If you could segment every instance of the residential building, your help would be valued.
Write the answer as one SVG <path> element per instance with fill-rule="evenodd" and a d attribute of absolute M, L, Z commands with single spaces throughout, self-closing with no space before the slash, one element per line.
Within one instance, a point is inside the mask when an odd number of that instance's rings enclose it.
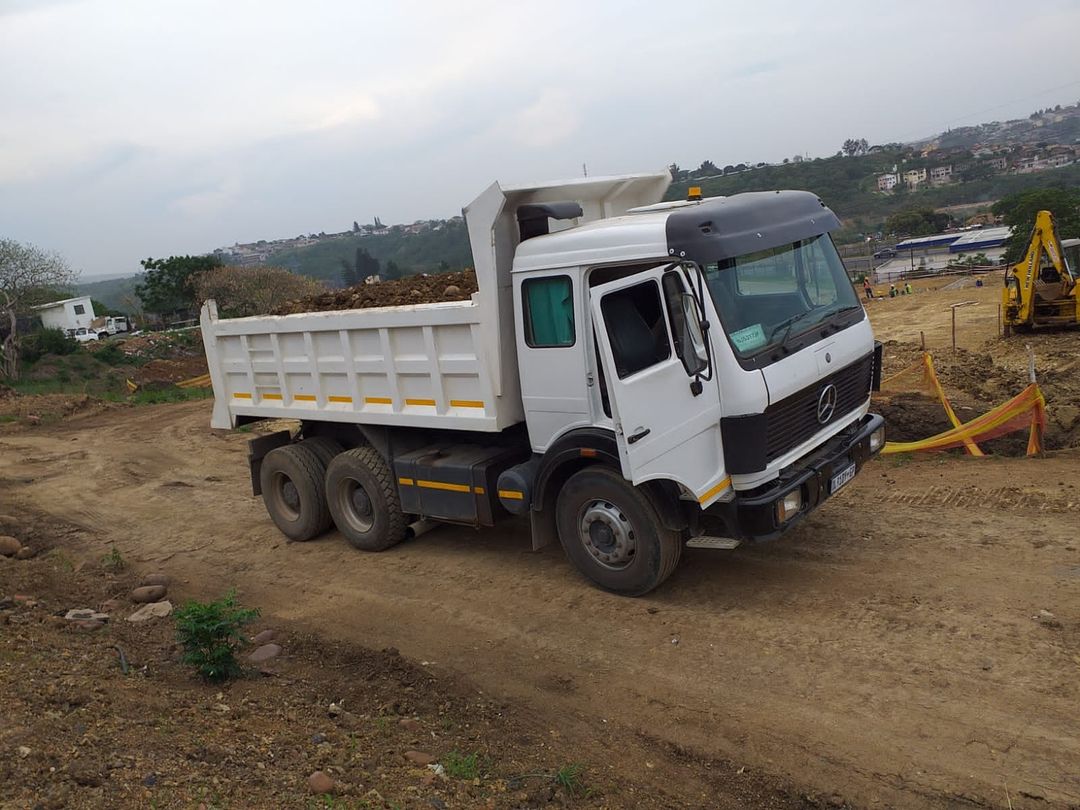
<path fill-rule="evenodd" d="M 877 176 L 877 185 L 878 191 L 885 192 L 892 191 L 899 182 L 899 175 L 896 173 L 889 173 Z"/>
<path fill-rule="evenodd" d="M 932 185 L 943 185 L 952 182 L 953 169 L 952 165 L 945 165 L 932 168 L 929 173 L 930 181 Z"/>
<path fill-rule="evenodd" d="M 993 169 L 997 171 L 1005 171 L 1008 165 L 1008 160 L 1006 156 L 992 157 L 988 162 Z"/>
<path fill-rule="evenodd" d="M 32 308 L 40 318 L 44 327 L 59 329 L 66 332 L 82 328 L 89 328 L 96 316 L 89 296 L 81 296 L 48 303 Z"/>
<path fill-rule="evenodd" d="M 904 182 L 912 189 L 916 188 L 920 184 L 926 182 L 928 176 L 928 172 L 926 168 L 920 169 L 912 169 L 904 172 L 903 177 Z"/>

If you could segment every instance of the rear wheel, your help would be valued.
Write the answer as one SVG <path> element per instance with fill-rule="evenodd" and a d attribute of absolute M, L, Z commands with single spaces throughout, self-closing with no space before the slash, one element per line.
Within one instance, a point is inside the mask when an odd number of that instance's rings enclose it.
<path fill-rule="evenodd" d="M 326 490 L 330 511 L 339 530 L 354 547 L 367 551 L 382 551 L 405 539 L 406 524 L 392 472 L 380 454 L 371 447 L 359 447 L 337 455 L 328 467 L 326 478 Z"/>
<path fill-rule="evenodd" d="M 318 457 L 323 467 L 323 472 L 325 477 L 325 472 L 333 458 L 343 451 L 343 447 L 336 441 L 330 438 L 321 436 L 306 438 L 300 442 L 300 445 L 309 449 Z"/>
<path fill-rule="evenodd" d="M 627 596 L 643 595 L 661 584 L 674 570 L 681 555 L 682 539 L 678 532 L 664 528 L 656 509 L 645 494 L 631 485 L 617 472 L 605 467 L 590 467 L 575 473 L 560 490 L 556 505 L 556 517 L 560 540 L 569 559 L 584 576 L 603 588 Z"/>
<path fill-rule="evenodd" d="M 281 532 L 294 541 L 306 541 L 326 531 L 331 525 L 330 513 L 327 507 L 324 478 L 325 468 L 319 457 L 309 448 L 297 443 L 274 449 L 263 458 L 260 473 L 260 481 L 265 508 Z"/>

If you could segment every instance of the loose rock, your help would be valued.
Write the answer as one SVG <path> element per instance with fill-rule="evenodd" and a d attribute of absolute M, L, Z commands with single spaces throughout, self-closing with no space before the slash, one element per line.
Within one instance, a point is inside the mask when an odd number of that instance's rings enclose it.
<path fill-rule="evenodd" d="M 140 586 L 152 586 L 157 585 L 167 587 L 171 584 L 171 577 L 163 573 L 152 573 L 143 577 L 140 582 Z"/>
<path fill-rule="evenodd" d="M 276 637 L 276 632 L 272 629 L 264 629 L 254 636 L 252 643 L 256 645 L 263 645 L 273 641 Z"/>
<path fill-rule="evenodd" d="M 27 560 L 36 556 L 36 550 L 28 546 L 24 546 L 18 550 L 14 556 L 19 560 Z"/>
<path fill-rule="evenodd" d="M 127 622 L 139 623 L 148 621 L 157 618 L 165 617 L 171 614 L 173 607 L 171 602 L 167 600 L 146 604 L 131 614 L 127 618 Z"/>
<path fill-rule="evenodd" d="M 461 296 L 461 289 L 456 285 L 448 285 L 444 290 L 443 297 L 452 300 Z"/>
<path fill-rule="evenodd" d="M 406 730 L 412 732 L 416 732 L 420 731 L 422 727 L 419 721 L 413 718 L 403 718 L 399 721 L 399 725 Z"/>
<path fill-rule="evenodd" d="M 258 663 L 264 662 L 273 659 L 281 653 L 282 649 L 279 645 L 271 643 L 263 645 L 254 650 L 248 657 L 251 662 Z"/>
<path fill-rule="evenodd" d="M 64 616 L 65 619 L 71 621 L 96 621 L 103 622 L 108 621 L 109 615 L 102 612 L 98 612 L 88 608 L 74 609 L 68 610 Z"/>
<path fill-rule="evenodd" d="M 161 585 L 148 585 L 135 588 L 131 593 L 131 600 L 137 603 L 150 603 L 158 601 L 165 597 L 167 590 L 165 586 Z"/>
<path fill-rule="evenodd" d="M 430 765 L 436 761 L 436 757 L 430 753 L 413 750 L 408 750 L 404 755 L 406 759 L 415 764 L 422 766 Z"/>
<path fill-rule="evenodd" d="M 333 793 L 335 789 L 335 780 L 322 771 L 315 771 L 309 776 L 308 781 L 309 786 L 313 793 L 318 794 L 322 794 Z"/>
<path fill-rule="evenodd" d="M 95 620 L 81 620 L 74 622 L 74 626 L 79 630 L 87 632 L 90 632 L 98 630 L 104 627 L 104 622 Z"/>
<path fill-rule="evenodd" d="M 23 546 L 21 542 L 14 537 L 7 535 L 0 535 L 0 555 L 9 557 L 14 556 L 18 553 Z"/>

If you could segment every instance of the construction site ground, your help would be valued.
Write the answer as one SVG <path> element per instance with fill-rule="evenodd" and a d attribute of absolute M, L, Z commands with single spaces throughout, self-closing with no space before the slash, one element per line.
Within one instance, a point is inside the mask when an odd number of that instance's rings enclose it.
<path fill-rule="evenodd" d="M 62 806 L 197 806 L 307 806 L 307 774 L 325 766 L 348 788 L 340 806 L 373 806 L 372 788 L 387 807 L 740 807 L 1080 807 L 1080 448 L 1076 447 L 1080 332 L 996 339 L 998 279 L 976 288 L 966 279 L 952 286 L 868 303 L 889 377 L 919 359 L 920 330 L 962 419 L 1018 393 L 1027 382 L 1030 344 L 1051 417 L 1046 458 L 1023 458 L 1011 444 L 981 460 L 954 453 L 880 458 L 797 529 L 775 542 L 725 552 L 688 550 L 673 577 L 655 593 L 633 601 L 598 591 L 575 574 L 558 547 L 530 553 L 528 523 L 515 521 L 493 530 L 441 528 L 379 555 L 356 552 L 335 532 L 303 545 L 284 542 L 250 491 L 245 432 L 211 432 L 208 401 L 81 411 L 46 424 L 9 424 L 0 437 L 0 529 L 41 547 L 34 561 L 0 560 L 0 596 L 16 591 L 45 601 L 36 612 L 17 607 L 0 631 L 0 694 L 8 722 L 0 727 L 0 807 L 34 806 L 26 797 L 57 792 Z M 139 633 L 113 622 L 94 634 L 69 634 L 44 620 L 50 613 L 120 592 L 129 583 L 101 572 L 99 562 L 114 546 L 134 570 L 169 572 L 174 600 L 217 597 L 232 587 L 286 638 L 277 676 L 242 680 L 224 692 L 194 682 L 171 659 L 167 623 Z M 476 782 L 429 783 L 400 757 L 403 749 L 422 745 L 441 758 L 452 749 L 480 751 L 489 765 Z M 359 733 L 351 744 L 330 728 L 330 753 L 311 740 L 328 725 L 325 705 L 341 698 L 358 717 L 417 716 L 420 735 Z M 947 426 L 933 401 L 896 408 L 901 391 L 880 398 L 882 409 L 908 413 L 902 430 L 924 436 Z M 518 777 L 552 771 L 568 762 L 582 763 L 593 793 L 573 795 Z M 72 758 L 100 749 L 115 767 L 94 785 L 66 779 Z M 141 683 L 119 676 L 113 643 L 152 665 Z M 91 697 L 71 704 L 47 695 L 49 682 Z M 958 353 L 952 353 L 950 304 L 970 302 L 956 311 Z M 245 707 L 238 717 L 214 709 L 218 703 Z M 157 759 L 162 782 L 145 782 Z M 359 760 L 340 753 L 359 745 Z"/>

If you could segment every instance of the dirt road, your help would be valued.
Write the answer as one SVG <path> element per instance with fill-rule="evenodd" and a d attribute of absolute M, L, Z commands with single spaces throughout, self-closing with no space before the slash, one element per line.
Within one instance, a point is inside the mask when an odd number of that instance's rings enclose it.
<path fill-rule="evenodd" d="M 0 511 L 37 509 L 85 527 L 88 553 L 100 556 L 114 542 L 126 558 L 169 570 L 187 580 L 179 596 L 212 595 L 235 583 L 248 603 L 336 638 L 397 647 L 405 654 L 471 679 L 485 691 L 526 703 L 561 733 L 627 743 L 607 753 L 614 768 L 640 774 L 653 766 L 637 741 L 707 768 L 710 758 L 725 758 L 823 795 L 836 794 L 855 804 L 900 807 L 1007 806 L 1006 785 L 1013 808 L 1080 804 L 1080 456 L 1073 450 L 1045 460 L 936 458 L 926 461 L 878 461 L 800 529 L 774 544 L 727 553 L 690 551 L 668 584 L 650 597 L 629 601 L 595 590 L 575 575 L 557 548 L 532 555 L 525 523 L 483 532 L 442 528 L 383 554 L 360 554 L 334 533 L 308 544 L 286 544 L 250 494 L 243 434 L 213 435 L 208 402 L 111 411 L 0 437 Z"/>

